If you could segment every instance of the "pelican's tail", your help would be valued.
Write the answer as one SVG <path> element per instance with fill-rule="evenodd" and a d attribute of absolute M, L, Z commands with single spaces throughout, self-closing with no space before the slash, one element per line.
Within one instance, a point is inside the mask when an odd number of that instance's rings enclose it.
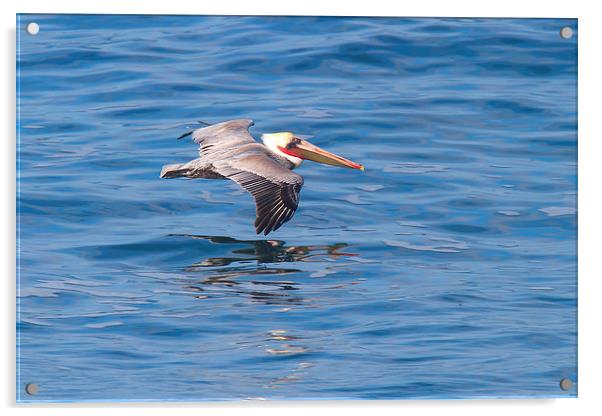
<path fill-rule="evenodd" d="M 190 173 L 190 167 L 185 164 L 171 164 L 169 165 L 164 165 L 161 171 L 160 178 L 168 178 L 166 179 L 181 177 L 188 177 Z"/>

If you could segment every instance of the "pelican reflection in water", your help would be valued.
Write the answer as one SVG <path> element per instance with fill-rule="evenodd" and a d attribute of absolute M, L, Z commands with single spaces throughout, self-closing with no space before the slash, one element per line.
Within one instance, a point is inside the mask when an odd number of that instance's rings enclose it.
<path fill-rule="evenodd" d="M 184 268 L 185 272 L 200 273 L 203 277 L 192 282 L 187 281 L 186 289 L 196 292 L 196 297 L 203 299 L 217 295 L 221 296 L 229 294 L 250 296 L 253 300 L 273 304 L 302 304 L 303 299 L 293 294 L 299 286 L 299 282 L 287 280 L 284 276 L 304 271 L 293 266 L 284 266 L 284 263 L 321 262 L 327 257 L 330 261 L 359 256 L 358 254 L 345 251 L 349 244 L 341 243 L 326 245 L 310 245 L 288 246 L 282 240 L 238 240 L 230 237 L 193 235 L 170 235 L 174 237 L 187 238 L 198 240 L 205 240 L 217 245 L 233 246 L 226 255 L 205 258 Z M 278 266 L 272 265 L 278 262 Z"/>
<path fill-rule="evenodd" d="M 256 206 L 255 230 L 258 235 L 262 232 L 266 235 L 275 230 L 291 219 L 297 209 L 303 178 L 291 170 L 300 166 L 304 159 L 328 165 L 364 170 L 364 166 L 329 152 L 297 137 L 292 132 L 281 132 L 262 135 L 263 144 L 256 142 L 247 129 L 255 123 L 250 119 L 238 119 L 207 126 L 183 134 L 180 138 L 191 135 L 195 143 L 200 145 L 199 153 L 200 157 L 184 164 L 175 164 L 163 166 L 160 178 L 175 178 L 180 177 L 214 179 L 229 179 L 237 183 L 254 197 Z"/>

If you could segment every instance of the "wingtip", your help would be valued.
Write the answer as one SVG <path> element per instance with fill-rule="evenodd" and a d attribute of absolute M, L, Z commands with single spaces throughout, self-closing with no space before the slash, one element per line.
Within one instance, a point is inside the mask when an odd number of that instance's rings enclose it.
<path fill-rule="evenodd" d="M 186 132 L 179 136 L 176 140 L 179 140 L 192 134 L 193 132 L 193 130 Z"/>
<path fill-rule="evenodd" d="M 255 229 L 255 231 L 257 235 L 259 235 L 263 233 L 264 236 L 267 236 L 272 231 L 270 228 L 263 226 L 257 226 L 256 224 Z"/>

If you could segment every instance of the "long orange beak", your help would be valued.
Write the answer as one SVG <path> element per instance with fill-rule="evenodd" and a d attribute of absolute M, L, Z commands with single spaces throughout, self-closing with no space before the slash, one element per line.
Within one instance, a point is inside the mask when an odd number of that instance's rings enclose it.
<path fill-rule="evenodd" d="M 320 163 L 335 166 L 357 169 L 364 171 L 364 166 L 320 148 L 304 140 L 301 140 L 293 149 L 295 154 L 300 158 L 314 161 Z"/>

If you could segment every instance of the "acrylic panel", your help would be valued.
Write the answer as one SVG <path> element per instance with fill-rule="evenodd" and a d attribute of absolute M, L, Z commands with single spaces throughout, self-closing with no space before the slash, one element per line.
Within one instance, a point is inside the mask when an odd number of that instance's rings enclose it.
<path fill-rule="evenodd" d="M 90 401 L 194 401 L 264 399 L 405 399 L 577 397 L 577 19 L 515 19 L 94 15 L 22 15 L 17 16 L 17 400 L 21 402 Z"/>

